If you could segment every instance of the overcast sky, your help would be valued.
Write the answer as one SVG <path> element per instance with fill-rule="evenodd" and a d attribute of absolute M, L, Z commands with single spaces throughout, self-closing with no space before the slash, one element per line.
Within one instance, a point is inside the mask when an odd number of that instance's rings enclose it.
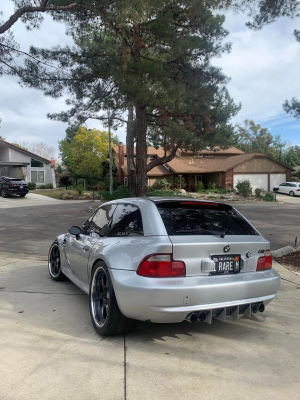
<path fill-rule="evenodd" d="M 300 43 L 296 42 L 293 33 L 295 28 L 300 28 L 300 19 L 291 19 L 283 18 L 259 31 L 251 31 L 245 25 L 247 18 L 243 16 L 229 14 L 226 19 L 225 27 L 230 31 L 227 41 L 232 43 L 232 51 L 213 61 L 213 64 L 221 67 L 226 75 L 232 78 L 228 86 L 230 94 L 236 102 L 242 102 L 242 109 L 232 122 L 242 124 L 245 119 L 251 119 L 269 129 L 272 134 L 279 134 L 289 144 L 300 144 L 300 121 L 285 113 L 282 108 L 282 104 L 286 99 L 290 99 L 294 96 L 300 98 L 300 81 L 299 76 L 300 54 Z M 43 141 L 57 147 L 58 141 L 64 138 L 67 124 L 51 121 L 45 116 L 49 112 L 57 112 L 66 109 L 65 100 L 46 97 L 39 91 L 20 87 L 16 78 L 3 76 L 0 80 L 0 117 L 2 121 L 0 133 L 7 141 L 14 142 L 26 141 L 31 142 Z M 63 24 L 54 23 L 47 17 L 40 30 L 27 32 L 20 21 L 14 25 L 13 30 L 16 41 L 20 43 L 22 50 L 27 51 L 30 45 L 48 47 L 67 42 L 71 40 L 65 36 Z M 2 19 L 6 19 L 13 11 L 12 3 L 5 1 L 6 5 L 1 4 L 0 8 L 3 12 Z M 103 128 L 97 121 L 90 120 L 87 124 L 89 128 Z M 123 142 L 125 142 L 125 128 L 120 128 L 116 133 Z"/>

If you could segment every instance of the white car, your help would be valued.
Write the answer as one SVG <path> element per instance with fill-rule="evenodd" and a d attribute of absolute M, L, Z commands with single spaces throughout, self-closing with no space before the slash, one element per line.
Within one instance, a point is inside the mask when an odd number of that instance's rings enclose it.
<path fill-rule="evenodd" d="M 277 186 L 276 185 L 273 189 L 273 192 L 277 191 L 279 193 L 288 194 L 293 197 L 294 196 L 300 196 L 300 183 L 298 182 L 285 182 Z M 277 189 L 279 190 L 276 190 Z"/>

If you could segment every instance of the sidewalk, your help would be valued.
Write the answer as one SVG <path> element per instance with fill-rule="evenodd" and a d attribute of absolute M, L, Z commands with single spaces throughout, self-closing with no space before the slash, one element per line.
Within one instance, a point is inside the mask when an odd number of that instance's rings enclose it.
<path fill-rule="evenodd" d="M 300 278 L 274 262 L 275 267 L 282 277 L 281 288 L 277 298 L 267 306 L 263 316 L 234 320 L 224 323 L 214 320 L 212 324 L 160 324 L 140 323 L 132 333 L 117 337 L 102 338 L 95 334 L 89 315 L 88 297 L 70 282 L 55 282 L 48 276 L 46 261 L 11 259 L 8 254 L 0 253 L 0 288 L 0 315 L 0 400 L 45 400 L 70 399 L 109 400 L 113 399 L 144 400 L 211 399 L 234 400 L 249 399 L 253 400 L 270 399 L 287 400 L 299 398 L 300 388 L 299 376 L 300 362 L 299 333 L 300 319 Z"/>
<path fill-rule="evenodd" d="M 93 200 L 62 200 L 54 199 L 50 197 L 32 193 L 27 193 L 26 197 L 22 198 L 18 196 L 13 196 L 5 198 L 0 197 L 0 208 L 6 208 L 8 209 L 13 208 L 33 206 L 48 205 L 68 203 L 69 204 L 73 204 L 87 202 L 93 203 Z"/>

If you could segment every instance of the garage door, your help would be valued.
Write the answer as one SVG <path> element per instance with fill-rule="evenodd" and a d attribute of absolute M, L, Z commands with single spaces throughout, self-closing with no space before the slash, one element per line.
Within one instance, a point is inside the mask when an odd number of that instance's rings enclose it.
<path fill-rule="evenodd" d="M 268 190 L 268 174 L 235 174 L 234 177 L 234 188 L 236 188 L 236 184 L 240 181 L 245 180 L 249 180 L 253 191 L 257 188 L 261 188 L 265 190 Z"/>
<path fill-rule="evenodd" d="M 281 183 L 286 182 L 286 174 L 270 174 L 270 190 L 272 191 L 274 186 L 281 184 Z"/>

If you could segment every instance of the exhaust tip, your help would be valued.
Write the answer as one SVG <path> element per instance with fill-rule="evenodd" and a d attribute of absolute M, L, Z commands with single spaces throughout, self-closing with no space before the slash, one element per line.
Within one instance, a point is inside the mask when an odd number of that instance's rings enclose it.
<path fill-rule="evenodd" d="M 205 321 L 207 316 L 206 312 L 200 312 L 199 315 L 199 320 L 200 322 L 204 322 Z"/>
<path fill-rule="evenodd" d="M 259 306 L 259 312 L 263 313 L 265 310 L 265 305 L 262 303 L 260 303 Z"/>
<path fill-rule="evenodd" d="M 193 324 L 197 323 L 198 319 L 198 315 L 196 313 L 192 313 L 190 314 L 186 317 L 186 319 L 187 321 Z"/>
<path fill-rule="evenodd" d="M 252 308 L 251 306 L 252 312 L 253 314 L 257 313 L 259 311 L 259 307 L 258 304 L 252 304 Z"/>

